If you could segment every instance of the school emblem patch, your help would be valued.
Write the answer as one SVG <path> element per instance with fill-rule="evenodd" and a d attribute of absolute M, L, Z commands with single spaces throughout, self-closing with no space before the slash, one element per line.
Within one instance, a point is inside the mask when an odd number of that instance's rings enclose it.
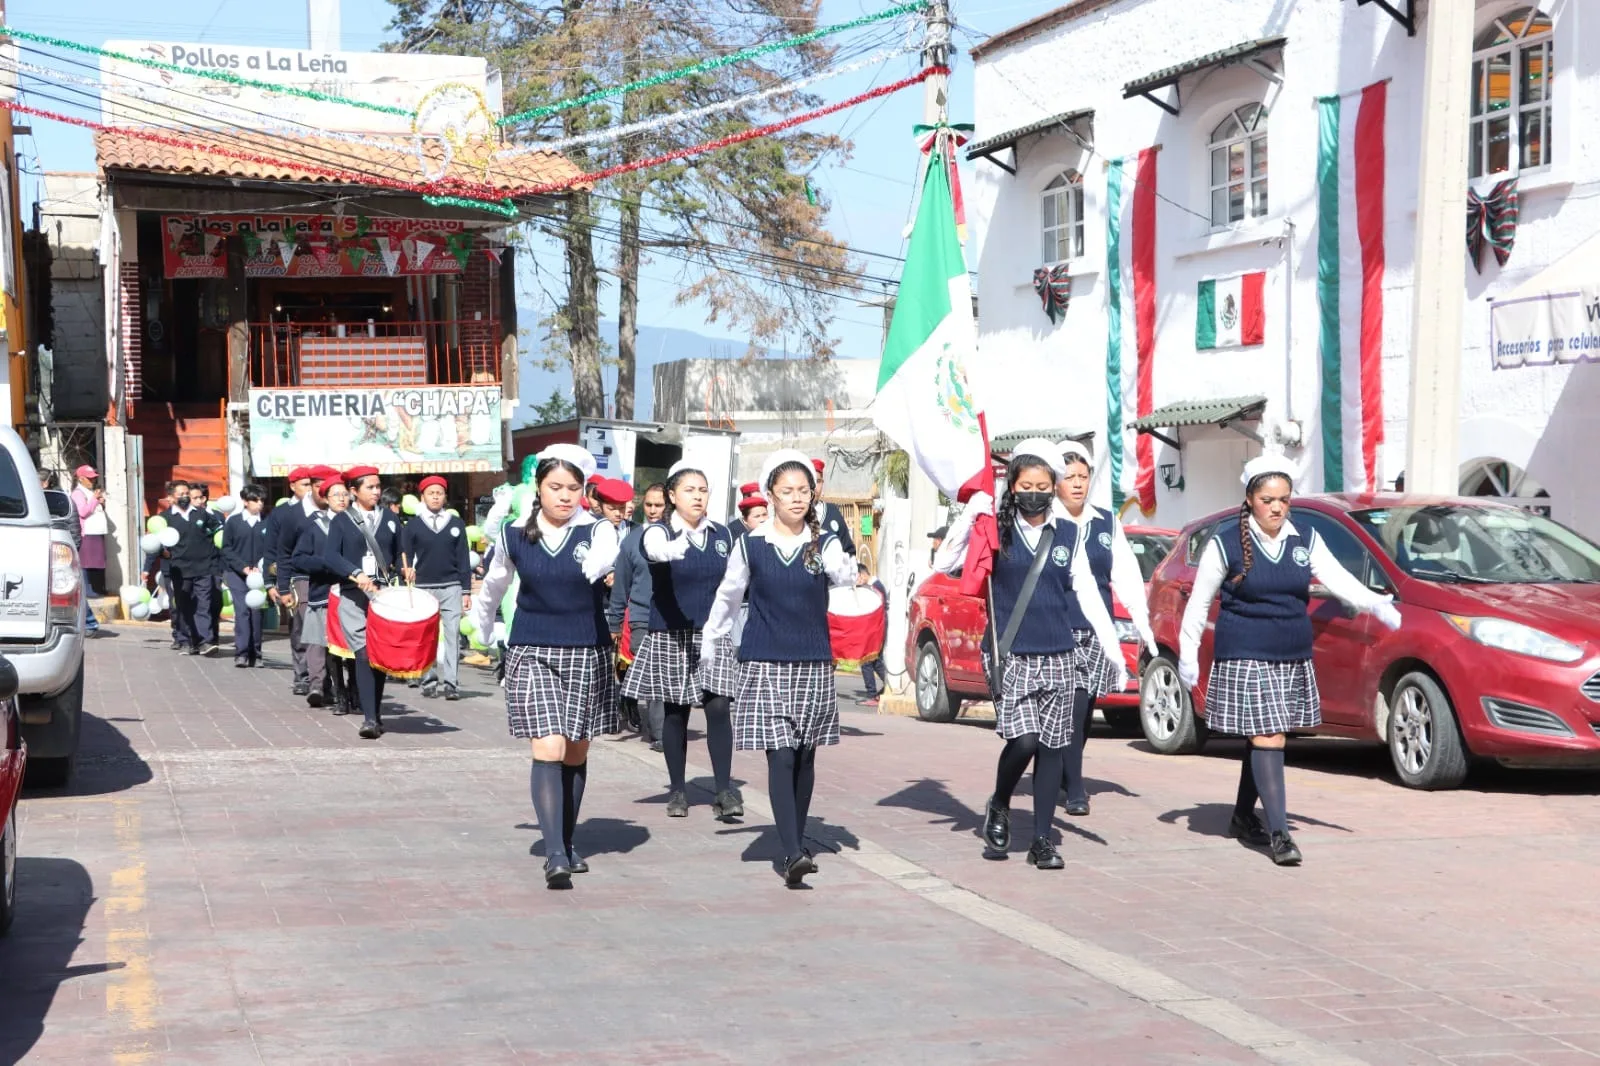
<path fill-rule="evenodd" d="M 459 538 L 461 534 L 461 531 L 459 527 L 451 527 L 450 531 L 453 538 Z"/>
<path fill-rule="evenodd" d="M 1109 549 L 1112 544 L 1112 535 L 1108 532 L 1101 532 L 1098 537 L 1098 541 L 1101 547 Z"/>
<path fill-rule="evenodd" d="M 727 542 L 719 540 L 715 544 L 716 551 L 720 556 L 727 557 L 729 550 L 729 546 Z"/>
<path fill-rule="evenodd" d="M 1310 559 L 1309 550 L 1303 546 L 1294 548 L 1292 553 L 1292 557 L 1295 564 L 1301 567 L 1308 567 Z"/>
<path fill-rule="evenodd" d="M 1059 567 L 1065 567 L 1069 565 L 1070 561 L 1070 551 L 1064 546 L 1057 546 L 1052 549 L 1051 555 L 1051 559 L 1054 564 Z"/>
<path fill-rule="evenodd" d="M 585 560 L 589 551 L 589 545 L 587 542 L 575 546 L 573 553 L 574 560 L 581 565 Z"/>

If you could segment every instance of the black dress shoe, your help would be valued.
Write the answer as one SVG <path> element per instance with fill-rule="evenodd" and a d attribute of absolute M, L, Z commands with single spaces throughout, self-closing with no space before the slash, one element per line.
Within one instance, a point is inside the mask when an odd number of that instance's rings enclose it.
<path fill-rule="evenodd" d="M 1087 817 L 1090 813 L 1090 801 L 1086 798 L 1081 800 L 1070 800 L 1065 803 L 1063 807 L 1064 813 L 1070 816 L 1077 817 Z"/>
<path fill-rule="evenodd" d="M 295 696 L 306 696 L 310 690 L 308 681 L 296 681 L 292 687 L 292 694 Z"/>
<path fill-rule="evenodd" d="M 197 657 L 201 655 L 201 650 L 199 646 L 190 646 L 185 649 L 185 654 L 190 656 Z"/>
<path fill-rule="evenodd" d="M 313 692 L 309 692 L 306 698 L 309 706 L 313 708 L 319 708 L 324 706 L 325 701 L 323 693 L 318 690 Z"/>
<path fill-rule="evenodd" d="M 992 795 L 986 805 L 986 814 L 983 830 L 984 841 L 994 851 L 1004 852 L 1009 848 L 1010 838 L 1009 808 L 996 807 Z"/>
<path fill-rule="evenodd" d="M 1270 835 L 1258 816 L 1252 812 L 1242 816 L 1236 812 L 1231 816 L 1227 831 L 1227 837 L 1241 840 L 1253 846 L 1267 846 L 1270 842 Z"/>
<path fill-rule="evenodd" d="M 816 871 L 815 863 L 803 852 L 799 857 L 784 860 L 784 879 L 786 884 L 791 887 L 796 887 L 802 884 L 805 876 Z"/>
<path fill-rule="evenodd" d="M 672 791 L 667 798 L 666 812 L 669 817 L 679 818 L 686 817 L 689 812 L 689 802 L 684 791 Z"/>
<path fill-rule="evenodd" d="M 587 873 L 590 869 L 589 865 L 583 857 L 569 847 L 568 851 L 569 867 L 573 874 Z"/>
<path fill-rule="evenodd" d="M 574 871 L 565 855 L 555 855 L 547 859 L 544 869 L 544 873 L 547 889 L 557 890 L 568 889 L 572 887 L 571 879 Z"/>
<path fill-rule="evenodd" d="M 650 745 L 650 751 L 657 753 L 662 753 L 664 749 L 662 742 L 659 740 L 653 740 Z"/>
<path fill-rule="evenodd" d="M 347 715 L 351 713 L 351 708 L 347 700 L 342 697 L 336 697 L 332 710 L 332 714 L 339 716 Z"/>
<path fill-rule="evenodd" d="M 819 867 L 813 854 L 808 848 L 802 848 L 802 855 L 809 865 L 808 873 L 814 874 L 819 872 Z"/>
<path fill-rule="evenodd" d="M 1272 832 L 1270 840 L 1270 851 L 1273 862 L 1280 866 L 1298 866 L 1302 860 L 1302 855 L 1288 832 Z"/>
<path fill-rule="evenodd" d="M 170 650 L 177 652 L 180 651 L 184 651 L 188 646 L 182 642 L 174 640 L 170 645 Z"/>
<path fill-rule="evenodd" d="M 1035 839 L 1028 854 L 1027 860 L 1029 864 L 1041 870 L 1061 870 L 1064 866 L 1064 862 L 1051 841 L 1046 837 L 1040 837 Z"/>
<path fill-rule="evenodd" d="M 737 789 L 729 789 L 718 792 L 712 804 L 714 816 L 720 819 L 744 816 L 744 809 L 741 795 Z"/>
<path fill-rule="evenodd" d="M 381 725 L 370 721 L 366 721 L 359 727 L 358 734 L 362 739 L 374 740 L 380 738 L 383 732 Z"/>

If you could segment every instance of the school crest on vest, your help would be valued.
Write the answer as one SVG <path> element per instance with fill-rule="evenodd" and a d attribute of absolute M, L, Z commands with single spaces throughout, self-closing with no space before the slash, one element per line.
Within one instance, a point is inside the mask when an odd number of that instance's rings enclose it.
<path fill-rule="evenodd" d="M 1112 545 L 1112 537 L 1110 533 L 1102 531 L 1098 536 L 1098 541 L 1101 547 L 1109 549 Z"/>
<path fill-rule="evenodd" d="M 585 560 L 589 551 L 589 543 L 585 542 L 575 546 L 572 553 L 573 560 L 581 565 Z"/>
<path fill-rule="evenodd" d="M 729 552 L 729 547 L 727 542 L 719 540 L 715 542 L 715 551 L 721 556 L 726 557 Z"/>
<path fill-rule="evenodd" d="M 1308 567 L 1310 562 L 1310 554 L 1308 548 L 1301 546 L 1296 546 L 1292 552 L 1292 558 L 1295 564 L 1301 567 Z"/>
<path fill-rule="evenodd" d="M 1057 546 L 1052 549 L 1051 555 L 1051 559 L 1054 564 L 1059 567 L 1067 567 L 1070 562 L 1071 552 L 1064 546 Z"/>
<path fill-rule="evenodd" d="M 461 534 L 460 527 L 451 527 L 450 532 L 452 537 L 459 538 Z"/>

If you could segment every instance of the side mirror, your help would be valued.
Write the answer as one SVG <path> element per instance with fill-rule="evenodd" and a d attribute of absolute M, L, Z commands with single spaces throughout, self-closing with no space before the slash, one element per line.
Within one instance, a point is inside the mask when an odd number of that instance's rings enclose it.
<path fill-rule="evenodd" d="M 20 686 L 19 676 L 15 667 L 8 658 L 0 655 L 0 701 L 9 700 L 16 695 Z"/>

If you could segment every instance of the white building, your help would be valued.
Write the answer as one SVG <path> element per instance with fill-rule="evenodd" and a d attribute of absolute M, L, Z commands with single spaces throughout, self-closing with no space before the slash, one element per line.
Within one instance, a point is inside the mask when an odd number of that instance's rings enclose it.
<path fill-rule="evenodd" d="M 1141 362 L 1147 374 L 1144 404 L 1156 523 L 1173 526 L 1239 500 L 1239 465 L 1274 437 L 1305 465 L 1302 490 L 1362 488 L 1370 452 L 1376 487 L 1393 487 L 1404 465 L 1424 43 L 1400 22 L 1414 7 L 1419 20 L 1438 4 L 1341 0 L 1079 0 L 988 39 L 976 49 L 976 135 L 969 147 L 970 260 L 980 273 L 980 378 L 994 433 L 1036 425 L 1094 430 L 1098 450 L 1138 415 Z M 1600 232 L 1600 7 L 1577 0 L 1546 0 L 1542 11 L 1523 2 L 1478 0 L 1474 60 L 1459 82 L 1473 99 L 1471 188 L 1482 197 L 1514 177 L 1521 217 L 1504 267 L 1489 246 L 1467 272 L 1460 438 L 1462 492 L 1539 497 L 1558 520 L 1600 538 L 1600 490 L 1582 471 L 1599 444 L 1600 369 L 1588 363 L 1495 369 L 1489 352 L 1490 301 L 1567 282 L 1592 257 L 1581 251 L 1542 279 L 1540 274 Z M 1034 288 L 1034 271 L 1065 266 L 1071 301 L 1053 323 Z M 1218 347 L 1204 347 L 1198 306 L 1204 281 L 1213 288 Z M 1121 356 L 1123 396 L 1108 419 L 1107 352 Z M 1132 494 L 1138 466 L 1137 433 L 1124 429 L 1124 487 Z M 1114 220 L 1107 160 L 1124 160 Z M 1342 388 L 1324 397 L 1325 357 L 1342 370 Z M 1359 412 L 1382 404 L 1364 439 Z M 1109 311 L 1120 300 L 1120 348 Z M 1250 311 L 1259 315 L 1260 340 L 1249 335 Z M 1107 256 L 1115 232 L 1121 255 Z"/>

